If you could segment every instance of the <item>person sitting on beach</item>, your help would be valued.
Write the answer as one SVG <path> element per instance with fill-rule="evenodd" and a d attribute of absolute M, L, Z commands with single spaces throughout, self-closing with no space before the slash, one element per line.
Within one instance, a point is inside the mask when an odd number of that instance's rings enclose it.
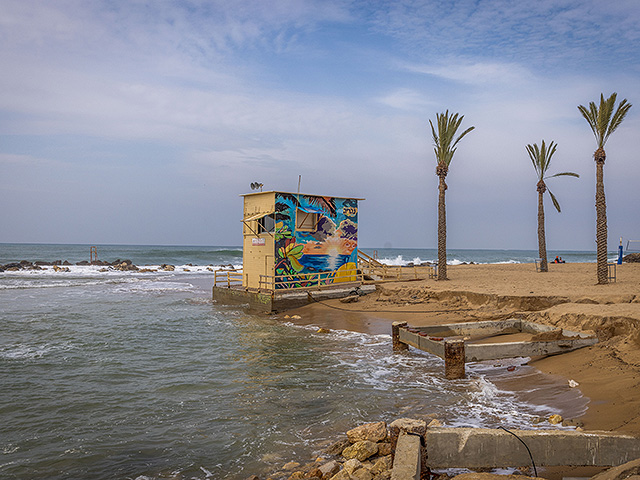
<path fill-rule="evenodd" d="M 557 263 L 565 263 L 565 262 L 560 256 L 559 258 L 559 262 Z"/>
<path fill-rule="evenodd" d="M 560 259 L 559 256 L 556 256 L 554 262 L 555 263 L 560 263 Z"/>

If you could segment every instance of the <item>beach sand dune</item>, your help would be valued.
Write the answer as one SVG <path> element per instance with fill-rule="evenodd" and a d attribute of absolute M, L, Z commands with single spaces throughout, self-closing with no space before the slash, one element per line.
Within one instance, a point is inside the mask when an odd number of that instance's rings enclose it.
<path fill-rule="evenodd" d="M 304 323 L 371 333 L 390 333 L 391 322 L 401 320 L 415 326 L 517 317 L 570 330 L 593 332 L 601 341 L 596 345 L 560 355 L 534 360 L 531 364 L 543 372 L 556 375 L 578 382 L 581 390 L 590 400 L 587 413 L 581 418 L 587 430 L 609 430 L 640 435 L 640 264 L 624 264 L 617 267 L 616 281 L 606 285 L 596 285 L 596 264 L 550 264 L 548 273 L 537 273 L 533 264 L 494 264 L 490 265 L 461 265 L 449 267 L 449 281 L 438 282 L 433 279 L 379 284 L 375 293 L 360 298 L 358 302 L 342 303 L 338 300 L 322 301 L 297 310 Z"/>

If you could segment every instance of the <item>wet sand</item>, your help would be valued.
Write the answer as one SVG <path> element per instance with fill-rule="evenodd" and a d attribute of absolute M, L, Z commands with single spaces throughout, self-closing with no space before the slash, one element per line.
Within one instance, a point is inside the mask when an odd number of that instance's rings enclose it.
<path fill-rule="evenodd" d="M 364 296 L 354 303 L 343 303 L 338 300 L 323 301 L 286 313 L 302 317 L 295 322 L 316 325 L 332 329 L 344 329 L 375 334 L 389 334 L 392 321 L 405 321 L 414 326 L 510 318 L 514 317 L 576 331 L 584 331 L 597 335 L 600 341 L 596 345 L 560 355 L 533 360 L 530 365 L 550 376 L 514 376 L 511 380 L 505 379 L 505 388 L 521 390 L 536 381 L 536 395 L 557 396 L 553 389 L 541 384 L 554 377 L 553 385 L 566 384 L 569 379 L 578 382 L 588 408 L 580 417 L 585 430 L 605 430 L 640 435 L 640 264 L 624 264 L 617 267 L 617 282 L 606 285 L 596 285 L 596 264 L 551 264 L 548 273 L 537 273 L 533 264 L 510 264 L 506 265 L 461 265 L 448 267 L 449 281 L 425 280 L 379 284 L 375 293 Z M 560 395 L 554 401 L 564 401 Z"/>

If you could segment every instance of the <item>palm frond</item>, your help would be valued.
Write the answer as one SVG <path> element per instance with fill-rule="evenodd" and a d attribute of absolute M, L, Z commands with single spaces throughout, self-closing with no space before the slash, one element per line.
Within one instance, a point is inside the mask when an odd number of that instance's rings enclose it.
<path fill-rule="evenodd" d="M 556 198 L 554 194 L 548 189 L 547 190 L 552 200 L 552 202 L 554 206 L 559 213 L 561 212 L 561 209 L 559 203 Z"/>
<path fill-rule="evenodd" d="M 609 137 L 620 125 L 626 116 L 632 104 L 628 103 L 626 99 L 624 99 L 619 103 L 618 107 L 612 117 L 606 132 L 605 138 L 603 143 L 606 143 Z"/>
<path fill-rule="evenodd" d="M 570 176 L 579 178 L 580 176 L 579 174 L 572 172 L 561 172 L 563 173 L 558 173 L 544 178 L 552 178 L 562 176 Z"/>
<path fill-rule="evenodd" d="M 539 148 L 536 142 L 533 145 L 529 144 L 525 147 L 528 153 L 538 177 L 539 180 L 542 180 L 551 163 L 551 160 L 557 149 L 557 144 L 552 140 L 548 146 L 543 139 Z"/>
<path fill-rule="evenodd" d="M 437 163 L 442 164 L 449 165 L 452 159 L 459 141 L 466 135 L 476 127 L 471 126 L 456 138 L 456 134 L 464 118 L 457 113 L 450 115 L 448 110 L 444 113 L 436 114 L 437 131 L 433 123 L 430 119 L 429 121 L 432 132 L 432 136 L 434 143 L 434 151 Z"/>
<path fill-rule="evenodd" d="M 588 110 L 585 106 L 579 105 L 578 108 L 581 113 L 588 123 L 594 134 L 598 148 L 604 148 L 609 137 L 621 124 L 632 105 L 628 103 L 626 99 L 622 100 L 614 113 L 615 104 L 618 94 L 614 92 L 609 98 L 605 99 L 603 94 L 601 94 L 599 106 L 590 101 Z"/>

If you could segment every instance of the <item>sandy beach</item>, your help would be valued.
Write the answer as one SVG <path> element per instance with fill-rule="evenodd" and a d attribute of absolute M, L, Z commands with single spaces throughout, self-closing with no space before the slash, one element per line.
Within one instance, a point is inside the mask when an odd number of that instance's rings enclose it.
<path fill-rule="evenodd" d="M 510 318 L 514 317 L 567 329 L 594 333 L 600 339 L 598 344 L 560 355 L 531 360 L 530 364 L 542 372 L 578 382 L 583 395 L 589 399 L 587 413 L 580 418 L 586 430 L 608 430 L 640 435 L 640 264 L 618 265 L 616 282 L 605 285 L 596 285 L 596 264 L 550 264 L 548 273 L 537 273 L 533 264 L 450 265 L 449 270 L 450 280 L 439 282 L 433 279 L 379 284 L 375 293 L 364 296 L 354 303 L 343 303 L 338 300 L 323 301 L 287 313 L 300 315 L 300 322 L 322 326 L 374 333 L 390 333 L 392 321 L 405 321 L 414 326 Z"/>

